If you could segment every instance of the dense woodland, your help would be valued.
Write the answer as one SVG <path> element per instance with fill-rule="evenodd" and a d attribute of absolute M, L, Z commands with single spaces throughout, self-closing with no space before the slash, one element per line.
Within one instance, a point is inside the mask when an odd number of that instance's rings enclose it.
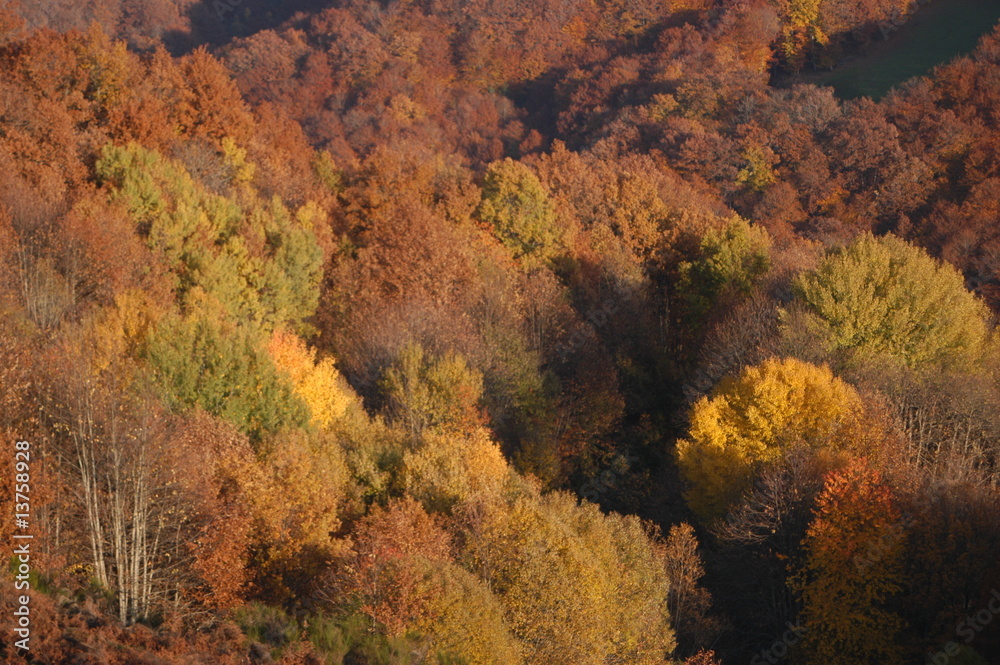
<path fill-rule="evenodd" d="M 0 441 L 4 441 L 0 541 L 14 542 L 14 441 L 32 442 L 32 650 L 12 646 L 14 584 L 3 580 L 0 655 L 3 663 L 625 665 L 997 663 L 1000 621 L 969 624 L 1000 588 L 1000 351 L 993 321 L 1000 305 L 1000 28 L 970 53 L 898 88 L 883 100 L 839 101 L 830 89 L 795 82 L 797 72 L 831 66 L 913 14 L 913 0 L 335 0 L 303 2 L 156 0 L 8 1 L 0 6 Z"/>

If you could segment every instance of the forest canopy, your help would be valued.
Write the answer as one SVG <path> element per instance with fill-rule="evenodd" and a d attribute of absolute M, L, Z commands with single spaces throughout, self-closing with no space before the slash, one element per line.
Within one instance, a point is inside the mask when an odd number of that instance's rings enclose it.
<path fill-rule="evenodd" d="M 893 49 L 895 32 L 918 29 L 927 9 L 914 0 L 415 1 L 111 0 L 36 3 L 13 0 L 0 5 L 0 438 L 5 446 L 0 507 L 6 513 L 0 531 L 10 565 L 0 585 L 0 660 L 7 663 L 280 663 L 284 665 L 717 665 L 743 663 L 996 662 L 1000 646 L 995 624 L 958 637 L 1000 586 L 1000 365 L 994 327 L 1000 304 L 1000 28 L 984 35 L 976 48 L 878 98 L 843 99 L 816 83 L 819 73 Z M 30 593 L 30 650 L 16 640 L 21 592 Z M 19 579 L 14 536 L 31 535 L 30 575 Z"/>

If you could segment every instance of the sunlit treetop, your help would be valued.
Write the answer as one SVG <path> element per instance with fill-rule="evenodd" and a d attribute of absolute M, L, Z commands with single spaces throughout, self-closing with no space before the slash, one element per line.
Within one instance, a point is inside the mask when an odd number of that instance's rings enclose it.
<path fill-rule="evenodd" d="M 846 450 L 862 442 L 863 405 L 855 389 L 833 375 L 828 367 L 820 367 L 792 358 L 782 359 L 772 358 L 757 366 L 746 368 L 738 375 L 725 378 L 710 395 L 701 399 L 694 405 L 688 437 L 678 442 L 676 452 L 681 473 L 688 486 L 685 496 L 694 512 L 706 522 L 723 515 L 749 489 L 755 474 L 762 465 L 776 462 L 794 446 L 803 445 L 817 449 Z"/>
<path fill-rule="evenodd" d="M 948 365 L 972 363 L 980 356 L 987 338 L 987 309 L 965 286 L 962 275 L 951 265 L 935 260 L 924 251 L 894 236 L 876 237 L 866 233 L 847 247 L 832 251 L 815 270 L 801 275 L 794 283 L 795 292 L 808 311 L 806 325 L 838 359 L 847 362 L 857 359 L 889 356 L 912 367 L 933 363 Z"/>

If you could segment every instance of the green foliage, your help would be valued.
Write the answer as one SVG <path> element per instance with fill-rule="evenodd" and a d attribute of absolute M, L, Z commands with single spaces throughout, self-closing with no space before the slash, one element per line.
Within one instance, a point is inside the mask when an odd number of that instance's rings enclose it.
<path fill-rule="evenodd" d="M 297 324 L 314 313 L 318 303 L 322 252 L 311 229 L 294 218 L 277 197 L 265 202 L 250 194 L 247 209 L 234 199 L 210 193 L 190 176 L 183 166 L 135 144 L 122 147 L 106 145 L 96 165 L 97 175 L 110 190 L 110 200 L 124 204 L 150 248 L 160 255 L 173 274 L 175 291 L 181 304 L 188 305 L 189 295 L 197 286 L 220 301 L 231 316 L 272 327 L 284 321 Z M 252 165 L 245 162 L 245 152 L 227 140 L 223 149 L 230 180 L 242 182 L 252 179 Z"/>
<path fill-rule="evenodd" d="M 722 293 L 729 289 L 745 294 L 749 292 L 759 278 L 765 274 L 770 266 L 771 239 L 764 227 L 752 226 L 741 217 L 733 217 L 721 230 L 708 230 L 701 240 L 700 255 L 695 261 L 682 263 L 679 267 L 680 279 L 678 290 L 696 321 L 701 319 L 711 308 Z"/>
<path fill-rule="evenodd" d="M 688 438 L 677 442 L 676 454 L 681 473 L 688 486 L 685 496 L 693 511 L 705 522 L 722 516 L 750 487 L 756 471 L 764 464 L 775 462 L 794 445 L 803 444 L 813 448 L 845 449 L 860 444 L 862 404 L 854 388 L 834 376 L 830 370 L 790 358 L 768 360 L 758 366 L 744 369 L 739 376 L 725 378 L 709 396 L 702 398 L 694 405 Z"/>
<path fill-rule="evenodd" d="M 412 640 L 401 638 L 390 638 L 373 632 L 370 618 L 360 614 L 349 614 L 338 616 L 329 616 L 321 614 L 307 618 L 305 636 L 327 665 L 340 665 L 353 662 L 369 663 L 371 665 L 409 665 L 411 653 L 421 645 Z"/>
<path fill-rule="evenodd" d="M 761 192 L 776 181 L 777 177 L 768 158 L 767 152 L 757 146 L 751 146 L 744 150 L 743 155 L 746 164 L 737 175 L 736 183 L 754 192 Z"/>
<path fill-rule="evenodd" d="M 848 362 L 887 356 L 912 367 L 931 363 L 966 366 L 980 358 L 987 336 L 986 307 L 966 289 L 961 274 L 951 266 L 935 260 L 919 249 L 894 236 L 876 238 L 867 233 L 845 248 L 832 251 L 816 270 L 801 275 L 794 284 L 795 292 L 807 310 L 806 325 L 810 333 L 821 341 L 829 352 Z"/>
<path fill-rule="evenodd" d="M 970 646 L 963 644 L 958 644 L 958 653 L 949 660 L 950 665 L 988 665 L 988 662 L 977 652 Z"/>
<path fill-rule="evenodd" d="M 275 649 L 279 649 L 299 639 L 299 628 L 295 620 L 280 608 L 272 607 L 259 603 L 252 603 L 237 610 L 234 617 L 237 624 L 249 639 L 265 644 Z"/>
<path fill-rule="evenodd" d="M 504 439 L 516 441 L 518 445 L 517 466 L 520 471 L 533 474 L 547 483 L 553 481 L 559 474 L 559 461 L 552 429 L 555 408 L 556 380 L 552 373 L 543 371 L 540 354 L 531 348 L 529 342 L 521 332 L 512 326 L 490 325 L 484 329 L 484 341 L 490 356 L 484 379 L 485 392 L 484 399 L 494 427 Z"/>
<path fill-rule="evenodd" d="M 280 608 L 253 602 L 235 612 L 235 621 L 247 638 L 268 646 L 273 657 L 278 658 L 283 654 L 289 655 L 300 640 L 307 640 L 325 665 L 342 665 L 346 663 L 366 663 L 370 665 L 409 665 L 412 661 L 412 654 L 421 648 L 420 638 L 390 638 L 372 631 L 371 621 L 360 613 L 335 616 L 321 614 L 305 617 L 301 623 Z M 461 663 L 461 660 L 447 660 L 450 656 L 444 653 L 444 659 L 439 655 L 439 663 Z"/>
<path fill-rule="evenodd" d="M 315 175 L 332 193 L 339 193 L 343 188 L 343 178 L 332 157 L 328 151 L 322 151 L 316 153 L 312 164 Z"/>
<path fill-rule="evenodd" d="M 368 622 L 365 617 L 357 615 L 351 615 L 341 618 L 336 618 L 322 614 L 309 618 L 306 630 L 306 636 L 316 651 L 322 655 L 327 665 L 340 665 L 348 651 L 352 643 L 367 632 Z"/>
<path fill-rule="evenodd" d="M 553 257 L 561 240 L 554 207 L 548 194 L 536 175 L 523 163 L 508 158 L 489 165 L 484 181 L 481 201 L 475 215 L 484 222 L 491 225 L 498 238 L 519 258 L 529 267 L 538 265 Z"/>
<path fill-rule="evenodd" d="M 166 317 L 151 336 L 147 353 L 159 381 L 175 403 L 189 407 L 197 406 L 232 423 L 245 432 L 259 439 L 264 434 L 288 426 L 306 426 L 309 421 L 309 411 L 306 405 L 294 395 L 292 387 L 280 377 L 266 349 L 266 341 L 252 328 L 231 323 L 219 309 L 202 305 L 195 311 L 183 317 Z"/>

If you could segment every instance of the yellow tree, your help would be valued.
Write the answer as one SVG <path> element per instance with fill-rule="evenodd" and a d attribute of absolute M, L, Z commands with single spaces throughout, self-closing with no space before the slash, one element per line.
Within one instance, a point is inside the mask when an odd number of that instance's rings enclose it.
<path fill-rule="evenodd" d="M 661 548 L 651 540 L 637 518 L 603 514 L 595 504 L 582 504 L 569 494 L 557 493 L 540 496 L 527 487 L 521 495 L 506 502 L 469 506 L 463 563 L 485 581 L 502 604 L 510 629 L 525 645 L 527 662 L 533 665 L 595 665 L 611 662 L 643 664 L 663 663 L 663 655 L 673 650 L 674 641 L 667 610 L 668 583 Z"/>
<path fill-rule="evenodd" d="M 560 242 L 561 230 L 557 223 L 555 208 L 546 190 L 532 170 L 520 162 L 508 158 L 490 165 L 485 176 L 481 202 L 476 212 L 478 218 L 492 227 L 500 241 L 528 266 L 534 266 L 543 263 L 554 255 Z"/>
<path fill-rule="evenodd" d="M 800 69 L 804 63 L 809 46 L 813 43 L 824 44 L 828 42 L 828 38 L 819 25 L 821 0 L 777 0 L 778 7 L 782 14 L 783 24 L 782 53 L 787 65 L 794 70 Z"/>
<path fill-rule="evenodd" d="M 283 602 L 312 589 L 320 570 L 325 569 L 344 549 L 343 543 L 334 536 L 341 530 L 340 510 L 347 497 L 348 472 L 343 450 L 332 435 L 289 428 L 261 443 L 256 457 L 232 457 L 223 472 L 223 483 L 232 486 L 244 496 L 251 525 L 249 550 L 253 563 L 252 591 L 260 599 L 271 602 Z"/>
<path fill-rule="evenodd" d="M 481 428 L 466 434 L 430 432 L 424 435 L 413 450 L 406 452 L 404 456 L 404 478 L 407 493 L 423 502 L 429 509 L 448 511 L 457 503 L 496 498 L 514 474 L 500 448 L 490 437 L 487 430 Z"/>
<path fill-rule="evenodd" d="M 315 349 L 310 349 L 303 340 L 293 333 L 280 327 L 272 334 L 268 349 L 276 368 L 290 379 L 294 394 L 306 404 L 310 411 L 312 424 L 323 429 L 328 428 L 344 415 L 350 405 L 356 402 L 356 397 L 350 387 L 337 369 L 332 358 L 327 357 L 317 360 Z"/>
<path fill-rule="evenodd" d="M 429 620 L 417 624 L 417 629 L 431 636 L 435 650 L 456 656 L 469 665 L 518 665 L 524 663 L 523 646 L 513 635 L 504 618 L 503 607 L 484 582 L 468 571 L 453 563 L 440 563 L 432 574 L 437 584 L 437 593 L 427 603 Z"/>
<path fill-rule="evenodd" d="M 682 475 L 688 487 L 685 497 L 697 515 L 706 522 L 721 516 L 750 488 L 756 472 L 763 465 L 776 462 L 795 445 L 802 444 L 814 448 L 848 449 L 865 439 L 862 426 L 863 408 L 857 392 L 849 385 L 834 376 L 827 366 L 820 367 L 791 358 L 781 359 L 772 358 L 757 366 L 747 368 L 737 376 L 726 377 L 709 396 L 702 398 L 694 405 L 688 437 L 677 443 L 676 456 Z"/>

